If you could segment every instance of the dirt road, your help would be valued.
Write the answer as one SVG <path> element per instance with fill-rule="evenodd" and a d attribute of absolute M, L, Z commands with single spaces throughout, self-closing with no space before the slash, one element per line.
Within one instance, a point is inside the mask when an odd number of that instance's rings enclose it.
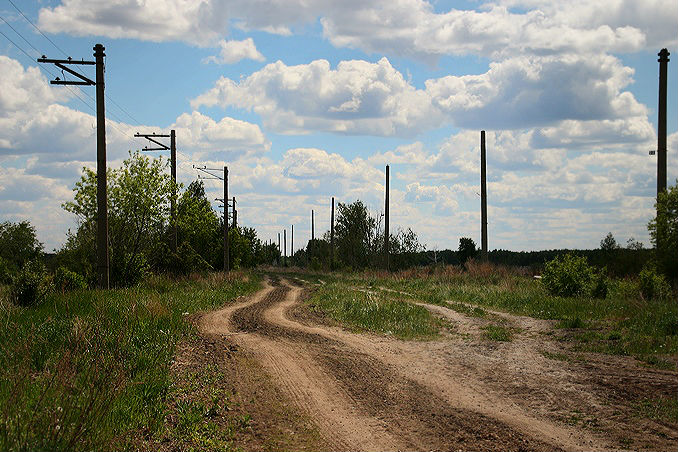
<path fill-rule="evenodd" d="M 496 313 L 520 328 L 521 333 L 510 343 L 489 343 L 478 338 L 483 321 L 439 306 L 426 306 L 455 327 L 455 333 L 435 342 L 403 341 L 375 335 L 355 334 L 314 319 L 300 302 L 304 289 L 283 280 L 266 282 L 265 288 L 244 302 L 207 314 L 201 322 L 204 334 L 224 336 L 252 354 L 290 401 L 314 421 L 330 448 L 340 450 L 609 450 L 629 447 L 662 450 L 673 448 L 678 444 L 678 433 L 674 425 L 645 425 L 619 411 L 626 392 L 635 390 L 645 383 L 653 385 L 655 391 L 678 391 L 678 383 L 675 372 L 648 370 L 643 373 L 627 370 L 628 364 L 613 361 L 567 363 L 546 359 L 543 353 L 556 353 L 558 345 L 546 342 L 542 333 L 550 328 L 548 322 Z"/>

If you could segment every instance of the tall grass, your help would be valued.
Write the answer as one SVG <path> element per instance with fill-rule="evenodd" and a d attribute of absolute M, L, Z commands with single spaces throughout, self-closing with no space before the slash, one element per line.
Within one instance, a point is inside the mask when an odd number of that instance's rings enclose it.
<path fill-rule="evenodd" d="M 194 332 L 185 315 L 220 306 L 237 296 L 257 289 L 258 281 L 250 275 L 239 273 L 227 276 L 193 277 L 176 281 L 156 276 L 140 287 L 107 291 L 84 291 L 50 295 L 45 303 L 37 307 L 21 308 L 10 304 L 4 296 L 0 300 L 0 450 L 79 450 L 123 448 L 131 433 L 145 432 L 151 435 L 163 421 L 165 396 L 170 385 L 169 368 L 176 343 L 182 336 Z"/>
<path fill-rule="evenodd" d="M 315 291 L 309 302 L 316 309 L 333 319 L 358 329 L 390 335 L 404 339 L 425 339 L 435 337 L 439 329 L 439 321 L 424 308 L 395 298 L 392 294 L 388 294 L 359 290 L 343 282 L 332 282 L 322 286 Z"/>
<path fill-rule="evenodd" d="M 581 342 L 584 349 L 622 355 L 635 355 L 650 362 L 655 361 L 653 355 L 675 355 L 678 351 L 678 303 L 673 299 L 643 300 L 637 281 L 633 279 L 610 280 L 608 298 L 598 299 L 586 296 L 560 297 L 549 295 L 539 280 L 535 280 L 524 269 L 499 266 L 488 263 L 468 262 L 466 267 L 448 266 L 411 269 L 391 274 L 384 272 L 369 272 L 349 277 L 355 285 L 367 285 L 395 290 L 412 298 L 434 304 L 444 305 L 448 302 L 463 302 L 536 318 L 559 320 L 561 325 L 579 325 L 581 330 L 574 333 L 575 338 Z"/>

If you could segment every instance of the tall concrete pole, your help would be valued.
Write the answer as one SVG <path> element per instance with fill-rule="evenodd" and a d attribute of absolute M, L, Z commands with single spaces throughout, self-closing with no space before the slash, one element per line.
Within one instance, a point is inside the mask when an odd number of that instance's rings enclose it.
<path fill-rule="evenodd" d="M 334 210 L 335 208 L 334 197 L 332 197 L 331 204 L 331 220 L 330 243 L 330 269 L 334 269 Z"/>
<path fill-rule="evenodd" d="M 484 129 L 481 133 L 481 254 L 481 259 L 486 262 L 488 258 L 488 248 L 487 225 L 487 201 L 486 178 L 486 156 L 485 133 Z"/>
<path fill-rule="evenodd" d="M 385 265 L 386 270 L 389 270 L 389 262 L 390 258 L 389 253 L 389 195 L 389 187 L 390 169 L 389 165 L 386 165 L 385 174 L 385 232 L 384 243 Z"/>
<path fill-rule="evenodd" d="M 97 124 L 97 278 L 97 285 L 101 290 L 110 288 L 109 271 L 108 231 L 107 210 L 106 138 L 105 131 L 105 84 L 104 77 L 105 69 L 104 65 L 105 47 L 101 44 L 97 44 L 93 47 L 96 67 L 96 102 Z"/>
<path fill-rule="evenodd" d="M 223 196 L 224 202 L 224 265 L 224 271 L 228 272 L 230 269 L 230 256 L 229 235 L 228 204 L 228 170 L 227 166 L 224 166 L 223 172 L 224 178 L 224 192 Z"/>
<path fill-rule="evenodd" d="M 171 130 L 170 135 L 171 168 L 171 175 L 174 186 L 171 201 L 171 217 L 173 232 L 173 238 L 172 242 L 173 250 L 176 252 L 178 245 L 177 220 L 176 215 L 177 177 L 176 152 L 176 137 L 175 130 Z"/>
<path fill-rule="evenodd" d="M 657 161 L 657 195 L 667 189 L 667 68 L 670 54 L 665 47 L 658 53 L 659 59 L 659 88 L 658 111 L 658 145 L 657 152 L 658 156 Z"/>

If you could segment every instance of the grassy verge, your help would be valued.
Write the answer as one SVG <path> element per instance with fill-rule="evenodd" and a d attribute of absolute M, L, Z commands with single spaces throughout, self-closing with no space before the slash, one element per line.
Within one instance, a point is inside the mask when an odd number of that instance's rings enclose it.
<path fill-rule="evenodd" d="M 333 319 L 356 329 L 375 332 L 390 335 L 403 339 L 429 339 L 437 336 L 441 323 L 424 308 L 399 299 L 393 294 L 360 290 L 345 282 L 335 282 L 327 283 L 319 287 L 308 301 L 314 309 Z"/>
<path fill-rule="evenodd" d="M 470 265 L 466 271 L 458 267 L 446 267 L 415 269 L 396 273 L 371 272 L 333 277 L 335 281 L 341 280 L 356 287 L 386 288 L 399 294 L 402 299 L 416 300 L 449 307 L 470 316 L 483 316 L 482 308 L 477 311 L 460 303 L 543 319 L 558 320 L 558 325 L 566 334 L 566 340 L 574 341 L 579 350 L 634 356 L 651 365 L 668 368 L 676 368 L 675 358 L 678 353 L 678 304 L 673 300 L 643 300 L 634 280 L 611 280 L 607 299 L 598 299 L 587 297 L 556 297 L 550 295 L 539 281 L 512 269 L 485 264 Z"/>
<path fill-rule="evenodd" d="M 160 277 L 152 278 L 140 287 L 107 291 L 88 291 L 49 295 L 47 302 L 37 307 L 19 308 L 0 298 L 0 341 L 3 345 L 0 354 L 0 450 L 49 450 L 118 449 L 126 443 L 130 433 L 142 431 L 152 434 L 163 424 L 166 397 L 170 388 L 169 367 L 177 341 L 195 332 L 185 316 L 197 311 L 215 308 L 240 295 L 254 291 L 259 285 L 257 278 L 245 273 L 233 273 L 227 276 L 216 274 L 206 278 L 195 278 L 176 281 Z"/>

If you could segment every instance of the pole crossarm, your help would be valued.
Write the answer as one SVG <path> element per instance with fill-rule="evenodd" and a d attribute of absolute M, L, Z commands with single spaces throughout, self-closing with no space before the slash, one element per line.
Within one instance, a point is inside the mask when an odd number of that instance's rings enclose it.
<path fill-rule="evenodd" d="M 172 135 L 162 134 L 141 134 L 137 133 L 133 136 L 136 138 L 145 138 L 150 141 L 156 144 L 161 147 L 155 148 L 150 148 L 146 146 L 143 149 L 143 151 L 158 151 L 171 150 L 171 148 L 165 144 L 161 142 L 156 140 L 155 138 L 168 138 Z"/>
<path fill-rule="evenodd" d="M 66 66 L 70 64 L 87 65 L 95 65 L 96 61 L 85 61 L 83 60 L 79 61 L 69 58 L 65 60 L 49 59 L 43 55 L 42 57 L 37 59 L 37 62 L 42 63 L 49 63 L 53 64 L 62 70 L 71 74 L 80 79 L 82 81 L 72 81 L 62 80 L 58 77 L 54 80 L 50 81 L 50 84 L 57 85 L 74 85 L 95 86 L 96 82 L 85 76 Z"/>
<path fill-rule="evenodd" d="M 210 172 L 211 171 L 223 171 L 220 169 L 208 168 L 203 166 L 203 167 L 193 165 L 193 168 L 206 174 L 210 176 L 210 177 L 201 176 L 199 173 L 198 178 L 201 179 L 213 179 L 224 180 L 223 176 L 219 176 Z"/>

